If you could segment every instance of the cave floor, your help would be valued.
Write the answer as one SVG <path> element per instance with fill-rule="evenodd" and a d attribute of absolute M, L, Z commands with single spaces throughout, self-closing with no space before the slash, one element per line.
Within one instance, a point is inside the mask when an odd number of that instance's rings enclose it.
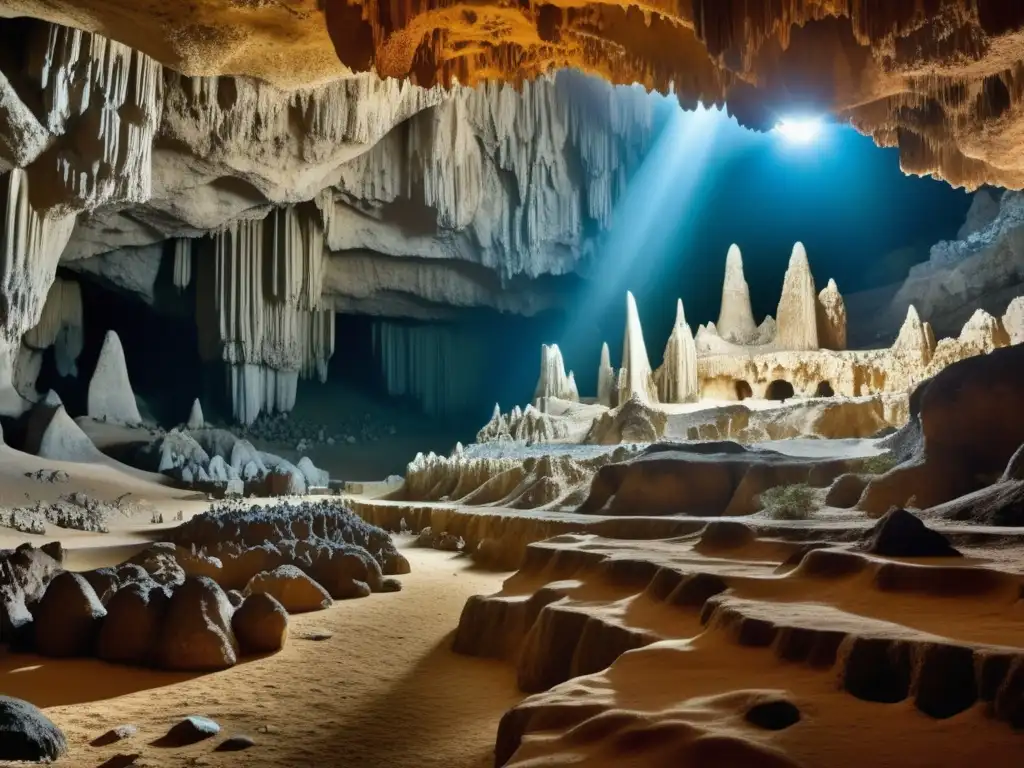
<path fill-rule="evenodd" d="M 245 661 L 227 671 L 197 676 L 137 670 L 90 660 L 58 661 L 25 655 L 0 655 L 0 691 L 36 702 L 66 732 L 71 753 L 59 764 L 96 767 L 120 755 L 139 754 L 132 766 L 234 766 L 288 768 L 304 765 L 385 767 L 422 766 L 492 766 L 496 727 L 502 714 L 523 697 L 515 688 L 515 669 L 504 663 L 456 655 L 451 650 L 451 637 L 468 596 L 498 591 L 505 575 L 471 569 L 468 559 L 432 550 L 408 548 L 413 573 L 401 577 L 404 591 L 337 603 L 327 611 L 291 616 L 289 641 L 281 653 Z M 165 748 L 151 745 L 184 715 L 206 715 L 221 724 L 223 738 L 244 733 L 257 742 L 244 753 L 214 752 L 221 736 L 185 748 Z M 89 742 L 120 724 L 135 724 L 140 731 L 131 739 L 106 747 L 89 747 Z M 107 556 L 104 548 L 92 548 L 88 554 L 73 553 L 73 568 L 121 560 L 122 552 Z M 326 641 L 312 638 L 330 633 Z"/>

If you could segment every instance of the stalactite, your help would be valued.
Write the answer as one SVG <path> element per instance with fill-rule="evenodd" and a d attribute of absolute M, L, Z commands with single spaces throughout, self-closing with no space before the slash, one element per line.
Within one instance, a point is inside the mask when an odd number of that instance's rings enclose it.
<path fill-rule="evenodd" d="M 51 346 L 55 346 L 55 360 L 58 371 L 61 376 L 77 375 L 77 360 L 83 348 L 84 340 L 84 329 L 81 290 L 78 282 L 56 277 L 51 285 L 38 323 L 26 332 L 22 343 L 35 350 L 44 350 Z"/>
<path fill-rule="evenodd" d="M 181 291 L 188 287 L 192 279 L 192 241 L 188 238 L 179 238 L 175 240 L 174 249 L 174 258 L 173 281 L 176 288 Z"/>
<path fill-rule="evenodd" d="M 37 193 L 47 207 L 92 208 L 110 201 L 145 202 L 151 194 L 152 143 L 161 117 L 163 72 L 161 65 L 147 55 L 97 34 L 51 24 L 42 27 L 45 38 L 35 41 L 29 65 L 31 75 L 37 79 L 42 92 L 45 125 L 51 134 L 66 137 L 56 152 L 48 153 L 33 172 L 47 181 Z"/>
<path fill-rule="evenodd" d="M 486 358 L 489 343 L 485 336 L 463 327 L 436 325 L 410 325 L 378 320 L 372 326 L 372 341 L 375 358 L 380 369 L 389 395 L 415 399 L 425 413 L 434 416 L 458 414 L 478 402 L 483 368 L 472 363 Z"/>
<path fill-rule="evenodd" d="M 288 411 L 294 406 L 298 377 L 318 377 L 322 383 L 327 377 L 327 366 L 334 349 L 334 312 L 320 307 L 319 283 L 322 279 L 322 235 L 316 237 L 312 227 L 290 213 L 275 212 L 267 220 L 239 221 L 214 236 L 208 247 L 214 252 L 200 261 L 197 309 L 201 354 L 205 360 L 221 360 L 228 365 L 228 388 L 236 419 L 249 424 L 263 411 Z M 319 251 L 314 259 L 310 254 L 318 243 Z"/>

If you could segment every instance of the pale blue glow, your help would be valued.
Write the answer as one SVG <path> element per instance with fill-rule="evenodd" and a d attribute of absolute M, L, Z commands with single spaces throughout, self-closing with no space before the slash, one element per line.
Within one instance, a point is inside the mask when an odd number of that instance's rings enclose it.
<path fill-rule="evenodd" d="M 822 122 L 820 118 L 790 118 L 781 120 L 776 126 L 776 131 L 790 142 L 798 144 L 808 144 L 812 142 L 820 135 L 822 128 Z"/>

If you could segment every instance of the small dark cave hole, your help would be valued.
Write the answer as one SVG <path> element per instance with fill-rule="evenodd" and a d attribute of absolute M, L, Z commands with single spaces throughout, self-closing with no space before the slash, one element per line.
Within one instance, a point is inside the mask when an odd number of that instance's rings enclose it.
<path fill-rule="evenodd" d="M 829 381 L 821 381 L 817 386 L 815 393 L 815 397 L 833 397 L 835 393 Z"/>
<path fill-rule="evenodd" d="M 774 380 L 769 385 L 766 391 L 766 399 L 780 401 L 784 401 L 793 397 L 795 394 L 792 384 L 784 380 Z"/>
<path fill-rule="evenodd" d="M 753 725 L 767 730 L 778 731 L 786 729 L 799 722 L 802 714 L 797 706 L 786 700 L 780 699 L 771 701 L 762 702 L 751 707 L 745 714 L 745 719 Z"/>
<path fill-rule="evenodd" d="M 753 394 L 751 386 L 746 380 L 739 380 L 734 383 L 734 387 L 737 400 L 742 401 L 751 397 Z"/>

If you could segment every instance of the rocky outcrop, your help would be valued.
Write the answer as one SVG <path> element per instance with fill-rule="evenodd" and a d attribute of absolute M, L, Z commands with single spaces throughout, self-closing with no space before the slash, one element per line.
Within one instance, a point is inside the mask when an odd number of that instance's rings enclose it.
<path fill-rule="evenodd" d="M 600 361 L 598 371 L 598 389 L 597 400 L 599 404 L 608 407 L 614 407 L 617 403 L 617 383 L 615 369 L 611 366 L 610 357 L 610 352 L 607 342 L 602 344 Z"/>

